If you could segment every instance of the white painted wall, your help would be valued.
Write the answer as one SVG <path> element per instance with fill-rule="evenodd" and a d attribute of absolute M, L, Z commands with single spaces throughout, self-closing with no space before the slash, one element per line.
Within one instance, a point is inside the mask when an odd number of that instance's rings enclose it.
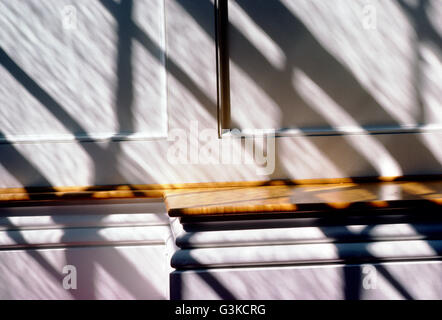
<path fill-rule="evenodd" d="M 254 11 L 263 3 L 274 7 L 277 14 L 282 5 L 290 21 L 277 20 L 290 26 L 295 20 L 298 27 L 302 59 L 292 59 L 299 47 L 291 41 L 290 32 L 283 34 L 282 41 L 274 31 L 281 26 L 268 17 L 258 23 L 256 12 L 247 12 L 248 1 L 231 1 L 231 22 L 238 32 L 232 35 L 234 44 L 231 58 L 232 114 L 234 125 L 244 129 L 258 127 L 268 128 L 324 126 L 350 125 L 359 130 L 356 134 L 340 136 L 305 136 L 300 131 L 275 139 L 274 170 L 263 174 L 258 163 L 244 161 L 252 155 L 238 139 L 223 137 L 234 154 L 244 156 L 238 163 L 223 163 L 221 157 L 226 154 L 215 134 L 210 141 L 200 135 L 196 153 L 189 152 L 185 163 L 173 163 L 168 158 L 169 148 L 178 146 L 188 151 L 198 143 L 189 141 L 192 123 L 198 123 L 196 133 L 201 134 L 205 128 L 217 132 L 216 52 L 213 2 L 209 0 L 169 0 L 161 1 L 134 0 L 131 21 L 114 17 L 127 11 L 115 1 L 47 1 L 43 4 L 32 1 L 1 1 L 0 31 L 2 42 L 0 96 L 0 129 L 2 136 L 0 147 L 0 187 L 93 185 L 100 184 L 135 184 L 299 179 L 442 173 L 442 133 L 420 124 L 440 124 L 440 24 L 441 6 L 439 1 L 429 1 L 425 16 L 422 12 L 418 21 L 427 27 L 418 39 L 412 16 L 395 0 L 373 2 L 378 12 L 378 30 L 362 30 L 357 17 L 365 1 L 340 0 L 334 5 L 325 1 L 257 2 Z M 364 125 L 418 125 L 414 133 L 369 135 L 360 127 Z M 71 4 L 77 9 L 78 30 L 62 29 L 62 6 Z M 300 99 L 309 100 L 310 106 L 295 116 L 290 108 L 294 93 Z M 178 140 L 172 133 L 181 128 L 188 139 Z M 205 144 L 214 151 L 210 156 L 198 153 Z M 162 65 L 166 54 L 167 87 L 164 81 Z M 319 58 L 322 64 L 309 65 L 309 56 Z M 417 104 L 418 95 L 422 97 L 422 104 Z M 161 31 L 165 23 L 165 36 Z"/>
<path fill-rule="evenodd" d="M 168 242 L 171 234 L 164 204 L 160 202 L 132 201 L 99 201 L 92 204 L 81 203 L 58 206 L 4 207 L 0 209 L 0 299 L 167 299 L 169 295 L 169 274 L 170 270 Z"/>

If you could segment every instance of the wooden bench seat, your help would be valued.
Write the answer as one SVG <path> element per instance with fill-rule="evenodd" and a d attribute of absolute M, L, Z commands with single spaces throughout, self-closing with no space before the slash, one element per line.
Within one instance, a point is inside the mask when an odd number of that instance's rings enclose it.
<path fill-rule="evenodd" d="M 442 181 L 394 181 L 392 182 L 347 183 L 327 184 L 295 185 L 285 185 L 250 187 L 216 188 L 206 188 L 175 190 L 166 190 L 165 195 L 165 200 L 169 215 L 178 217 L 185 216 L 197 216 L 266 213 L 275 213 L 330 210 L 355 209 L 374 209 L 385 208 L 390 209 L 412 207 L 420 207 L 442 208 Z"/>

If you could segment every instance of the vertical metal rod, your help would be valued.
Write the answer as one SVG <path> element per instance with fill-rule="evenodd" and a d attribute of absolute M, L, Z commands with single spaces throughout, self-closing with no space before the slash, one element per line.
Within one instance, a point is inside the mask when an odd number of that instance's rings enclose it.
<path fill-rule="evenodd" d="M 228 0 L 215 0 L 215 22 L 216 44 L 217 58 L 216 56 L 217 64 L 217 92 L 218 96 L 217 98 L 218 104 L 218 125 L 220 138 L 224 128 L 225 129 L 230 129 L 230 88 L 229 65 L 228 34 Z"/>

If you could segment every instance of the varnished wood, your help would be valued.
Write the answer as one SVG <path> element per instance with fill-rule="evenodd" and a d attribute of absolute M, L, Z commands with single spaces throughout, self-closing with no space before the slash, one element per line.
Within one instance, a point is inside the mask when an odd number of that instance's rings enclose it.
<path fill-rule="evenodd" d="M 193 202 L 200 201 L 199 205 L 205 207 L 204 212 L 219 213 L 226 210 L 224 203 L 220 208 L 214 209 L 215 203 L 211 203 L 211 198 L 230 198 L 232 202 L 238 200 L 230 195 L 233 189 L 236 195 L 246 195 L 247 204 L 241 205 L 237 204 L 233 206 L 235 212 L 259 212 L 263 211 L 268 212 L 279 210 L 286 212 L 295 210 L 294 203 L 286 199 L 282 202 L 282 198 L 293 195 L 290 190 L 307 190 L 318 187 L 331 188 L 336 190 L 355 185 L 366 186 L 383 186 L 413 182 L 428 185 L 439 184 L 442 180 L 441 176 L 416 176 L 414 177 L 380 177 L 296 180 L 245 181 L 233 182 L 198 183 L 168 184 L 133 185 L 83 186 L 11 188 L 0 189 L 0 205 L 10 205 L 14 203 L 24 204 L 37 201 L 54 202 L 70 200 L 120 199 L 141 198 L 163 198 L 167 196 L 172 210 L 181 209 L 182 200 L 191 201 L 193 206 L 198 206 Z M 361 189 L 352 193 L 354 198 L 359 191 L 359 197 L 363 197 L 361 193 L 366 192 Z M 255 196 L 249 196 L 257 192 L 265 201 Z M 264 205 L 261 211 L 256 209 L 258 205 Z M 372 204 L 383 205 L 372 200 Z M 350 193 L 341 193 L 341 196 L 348 195 Z M 184 206 L 182 209 L 191 209 Z M 243 190 L 237 194 L 237 190 Z M 198 208 L 197 213 L 201 214 Z M 253 207 L 252 211 L 249 206 Z"/>
<path fill-rule="evenodd" d="M 77 191 L 78 190 L 68 191 L 36 192 L 12 192 L 9 190 L 3 193 L 0 192 L 0 205 L 8 205 L 17 204 L 24 205 L 27 203 L 32 202 L 33 206 L 37 202 L 58 202 L 70 200 L 95 200 L 118 199 L 122 199 L 145 198 L 149 199 L 154 198 L 163 198 L 163 190 L 126 190 L 110 189 L 108 190 L 101 190 L 93 191 L 95 190 Z"/>
<path fill-rule="evenodd" d="M 169 214 L 173 216 L 214 215 L 242 214 L 251 213 L 293 212 L 341 209 L 392 208 L 423 206 L 442 209 L 442 181 L 395 181 L 397 182 L 345 183 L 333 184 L 289 185 L 251 187 L 221 188 L 223 189 L 204 188 L 189 190 L 173 190 L 165 191 L 165 199 Z"/>

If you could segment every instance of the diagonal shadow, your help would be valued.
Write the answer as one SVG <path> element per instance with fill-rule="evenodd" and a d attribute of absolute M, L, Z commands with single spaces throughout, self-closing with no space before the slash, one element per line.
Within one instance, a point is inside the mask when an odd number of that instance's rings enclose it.
<path fill-rule="evenodd" d="M 430 0 L 421 0 L 414 6 L 411 5 L 404 0 L 396 0 L 400 6 L 409 17 L 412 22 L 415 26 L 416 36 L 420 42 L 429 42 L 433 44 L 437 49 L 442 50 L 442 38 L 440 34 L 436 31 L 432 24 L 428 15 L 428 7 L 430 3 Z"/>
<path fill-rule="evenodd" d="M 302 119 L 311 118 L 316 119 L 321 116 L 312 110 L 295 91 L 292 86 L 292 68 L 301 69 L 331 97 L 361 124 L 372 118 L 370 113 L 382 114 L 382 116 L 387 123 L 398 123 L 377 102 L 363 87 L 347 68 L 343 65 L 320 44 L 302 22 L 297 18 L 279 1 L 257 0 L 258 1 L 238 0 L 237 2 L 242 8 L 267 34 L 284 52 L 287 59 L 286 67 L 283 71 L 275 69 L 262 54 L 231 22 L 228 27 L 230 42 L 241 43 L 241 50 L 231 50 L 230 59 L 253 79 L 279 106 L 282 110 L 291 111 L 295 104 L 299 113 L 303 115 Z M 202 13 L 214 6 L 210 1 L 198 2 L 183 0 L 177 1 L 214 40 L 214 34 L 210 33 L 213 28 L 213 21 Z M 283 127 L 297 126 L 302 128 L 301 117 L 284 119 Z M 268 12 L 272 12 L 273 16 L 284 22 L 284 28 L 291 32 L 281 32 L 281 25 L 274 23 L 274 19 L 268 19 Z M 367 106 L 368 111 L 362 112 L 354 108 L 362 103 Z M 287 44 L 300 43 L 296 48 Z M 202 11 L 201 6 L 208 7 Z"/>
<path fill-rule="evenodd" d="M 132 53 L 133 21 L 132 23 L 133 0 L 120 1 L 120 4 L 110 1 L 118 6 L 114 16 L 118 25 L 117 30 L 118 38 L 117 73 L 116 106 L 117 117 L 120 130 L 125 127 L 128 131 L 133 131 L 133 119 L 132 108 L 134 100 Z M 143 280 L 143 277 L 127 259 L 119 253 L 116 249 L 109 246 L 110 253 L 105 254 L 112 258 L 112 263 L 100 264 L 104 269 L 124 286 L 130 292 L 137 298 L 142 299 L 147 291 L 158 297 L 162 295 L 151 285 L 147 282 Z M 95 276 L 94 271 L 95 269 L 94 264 L 99 261 L 100 257 L 96 256 L 82 261 L 81 270 L 89 270 L 79 275 L 79 286 L 85 287 L 89 284 L 94 282 Z M 111 144 L 103 152 L 107 158 L 106 165 L 118 172 L 118 166 L 117 155 L 120 151 L 120 144 Z M 74 296 L 79 299 L 97 299 L 95 292 L 73 291 Z M 100 163 L 96 163 L 96 181 L 100 181 L 102 175 L 108 175 L 110 170 L 103 166 L 102 172 L 98 171 L 100 167 Z M 66 256 L 66 260 L 68 264 L 77 261 L 75 253 L 68 250 Z M 64 230 L 63 239 L 70 239 L 70 228 Z M 107 241 L 98 232 L 94 235 L 103 242 Z M 122 275 L 120 270 L 128 270 L 128 275 Z M 59 222 L 56 215 L 52 220 Z"/>
<path fill-rule="evenodd" d="M 63 107 L 44 90 L 24 71 L 20 68 L 8 54 L 0 46 L 0 62 L 6 69 L 28 92 L 51 112 L 69 130 L 74 133 L 82 133 L 86 132 L 71 116 L 71 115 L 64 110 Z"/>
<path fill-rule="evenodd" d="M 153 57 L 159 61 L 162 61 L 164 55 L 166 55 L 166 66 L 168 73 L 174 77 L 177 80 L 199 101 L 201 105 L 209 107 L 206 109 L 212 117 L 217 118 L 217 107 L 215 101 L 208 96 L 185 71 L 168 55 L 138 26 L 133 20 L 127 20 L 126 33 L 130 33 L 130 35 L 133 39 L 138 41 L 144 48 L 150 52 Z M 100 3 L 116 18 L 119 14 L 119 6 L 114 0 L 100 0 Z"/>
<path fill-rule="evenodd" d="M 28 255 L 38 263 L 47 273 L 51 277 L 58 283 L 61 285 L 65 275 L 60 272 L 60 271 L 55 269 L 54 266 L 49 263 L 46 259 L 39 251 L 34 248 L 26 248 L 26 254 Z M 22 234 L 15 231 L 7 230 L 6 233 L 9 238 L 17 243 L 24 245 L 29 244 Z M 11 227 L 15 226 L 11 223 Z M 68 292 L 73 296 L 72 292 Z"/>
<path fill-rule="evenodd" d="M 8 171 L 13 174 L 16 179 L 25 186 L 25 181 L 28 182 L 30 177 L 37 183 L 46 185 L 50 185 L 49 181 L 25 158 L 9 143 L 6 146 L 6 151 L 0 159 L 3 164 Z M 36 250 L 31 249 L 27 251 L 28 255 L 32 257 L 36 262 L 40 264 L 45 271 L 52 277 L 61 284 L 63 277 L 63 275 L 57 270 Z M 20 234 L 16 232 L 12 232 L 9 230 L 14 228 L 12 223 L 6 232 L 11 239 L 18 243 L 26 244 L 27 242 L 25 238 Z M 2 134 L 0 130 L 0 137 Z"/>
<path fill-rule="evenodd" d="M 5 142 L 2 147 L 6 149 L 5 150 L 0 157 L 0 162 L 5 168 L 9 172 L 19 181 L 21 185 L 26 186 L 30 181 L 37 185 L 41 185 L 50 186 L 51 184 L 40 172 L 36 167 L 32 164 L 9 142 Z M 48 191 L 54 192 L 56 190 L 50 187 Z M 28 192 L 29 195 L 32 199 L 32 193 Z M 4 136 L 1 130 L 0 132 L 0 136 Z M 24 187 L 25 191 L 28 188 Z"/>
<path fill-rule="evenodd" d="M 118 13 L 115 17 L 118 25 L 117 31 L 118 39 L 117 50 L 118 54 L 117 59 L 117 78 L 116 101 L 117 117 L 120 129 L 124 128 L 130 132 L 134 132 L 132 107 L 134 100 L 133 74 L 132 59 L 132 20 L 133 0 L 128 1 L 121 1 L 119 5 L 119 9 Z"/>
<path fill-rule="evenodd" d="M 297 111 L 304 116 L 307 106 L 299 107 L 296 100 L 292 103 L 291 97 L 296 95 L 292 86 L 292 68 L 301 69 L 307 75 L 342 108 L 348 112 L 359 123 L 369 124 L 374 121 L 373 114 L 381 115 L 386 123 L 398 123 L 363 87 L 353 74 L 320 44 L 300 19 L 295 16 L 279 1 L 257 1 L 237 0 L 238 5 L 250 16 L 285 53 L 286 61 L 286 69 L 281 72 L 276 71 L 268 62 L 264 65 L 266 72 L 274 70 L 269 76 L 273 80 L 270 88 L 269 81 L 263 77 L 259 67 L 266 61 L 255 53 L 256 59 L 245 59 L 254 49 L 245 47 L 244 51 L 239 53 L 233 52 L 231 58 L 250 74 L 252 79 L 258 80 L 261 87 L 277 101 L 276 93 L 290 93 L 290 96 L 286 98 L 287 102 L 278 103 L 286 115 L 295 105 Z M 243 44 L 245 37 L 236 29 L 231 29 L 232 41 Z M 272 15 L 281 23 L 274 23 L 275 19 L 268 19 L 268 12 L 272 12 Z M 366 106 L 362 111 L 360 105 Z M 282 28 L 291 32 L 284 32 Z"/>
<path fill-rule="evenodd" d="M 356 79 L 353 74 L 326 50 L 315 38 L 299 18 L 295 17 L 280 1 L 259 1 L 237 0 L 240 6 L 283 50 L 287 59 L 286 67 L 282 70 L 275 69 L 253 44 L 232 24 L 228 25 L 229 37 L 233 43 L 241 43 L 241 50 L 235 50 L 230 53 L 230 60 L 240 68 L 270 97 L 274 100 L 284 114 L 282 127 L 289 127 L 295 125 L 302 127 L 303 123 L 324 118 L 310 107 L 291 85 L 292 68 L 301 70 L 313 80 L 324 92 L 347 112 L 355 120 L 366 125 L 372 122 L 378 124 L 379 115 L 387 125 L 398 124 Z M 340 149 L 340 154 L 351 154 L 351 157 L 336 157 L 336 154 L 319 139 L 311 139 L 312 143 L 339 168 L 345 169 L 351 167 L 354 162 L 363 163 L 366 171 L 380 173 L 370 161 L 345 139 L 341 139 L 336 147 Z M 213 29 L 213 21 L 202 13 L 215 9 L 210 1 L 198 2 L 183 0 L 177 1 L 214 40 L 214 34 L 209 31 Z M 382 139 L 382 135 L 371 135 L 375 142 L 384 146 L 405 172 L 415 169 L 408 159 L 407 149 L 394 145 L 390 139 Z M 429 168 L 439 168 L 440 164 L 434 155 L 419 139 L 416 135 L 407 135 L 407 143 L 430 164 Z M 286 168 L 277 156 L 277 171 L 270 177 L 277 178 L 290 175 Z M 285 28 L 296 32 L 281 32 L 280 25 L 272 22 L 274 19 L 268 19 L 268 12 L 272 12 L 272 16 L 277 17 L 279 22 L 283 21 Z M 290 112 L 296 104 L 297 115 L 302 113 L 302 117 L 290 117 Z M 429 174 L 434 172 L 429 169 L 415 174 Z M 286 45 L 294 42 L 300 43 L 296 46 Z M 367 107 L 361 110 L 358 106 L 362 104 Z"/>
<path fill-rule="evenodd" d="M 424 100 L 422 95 L 422 91 L 424 80 L 424 76 L 422 68 L 423 59 L 421 51 L 422 45 L 426 43 L 431 45 L 440 51 L 442 50 L 442 39 L 432 25 L 428 16 L 427 12 L 430 1 L 428 0 L 420 0 L 414 7 L 402 0 L 397 0 L 398 4 L 407 15 L 414 27 L 416 37 L 413 48 L 414 52 L 414 82 L 415 98 L 417 106 L 419 106 L 421 112 L 420 115 L 420 123 L 425 123 L 425 115 Z"/>
<path fill-rule="evenodd" d="M 360 300 L 362 297 L 361 293 L 363 280 L 362 275 L 362 266 L 359 264 L 346 264 L 343 269 L 344 293 L 345 300 Z M 414 299 L 412 295 L 406 290 L 400 282 L 396 280 L 394 276 L 381 264 L 376 264 L 376 271 L 380 273 L 405 299 L 410 300 Z M 375 257 L 368 251 L 368 244 L 360 247 L 358 254 L 375 259 Z M 368 235 L 371 229 L 373 229 L 376 225 L 368 225 L 359 233 Z M 344 257 L 342 246 L 336 245 L 335 247 L 340 258 Z M 326 236 L 332 238 L 335 236 L 329 233 L 327 228 L 323 228 L 319 227 Z M 345 242 L 345 238 L 340 240 Z"/>
<path fill-rule="evenodd" d="M 296 105 L 299 111 L 303 116 L 294 118 L 290 117 L 284 117 L 282 126 L 291 127 L 294 123 L 302 127 L 302 121 L 309 119 L 315 119 L 322 118 L 321 114 L 316 113 L 300 95 L 296 93 L 291 85 L 291 73 L 288 75 L 288 68 L 282 71 L 275 69 L 262 54 L 236 27 L 229 23 L 229 38 L 234 38 L 237 43 L 241 43 L 243 49 L 235 55 L 231 54 L 230 59 L 240 68 L 270 97 L 275 101 L 284 113 L 289 114 L 287 111 L 292 109 L 293 105 Z M 210 17 L 203 13 L 215 10 L 214 5 L 208 0 L 198 2 L 185 0 L 177 0 L 178 3 L 186 10 L 208 35 L 215 41 L 214 33 L 210 32 L 213 28 L 213 22 Z M 343 140 L 341 148 L 350 153 L 355 161 L 362 163 L 366 163 L 366 167 L 371 171 L 377 171 L 371 163 L 370 163 L 346 141 Z M 287 177 L 291 175 L 277 156 L 275 162 L 276 171 L 269 178 L 276 178 Z M 347 159 L 340 159 L 329 157 L 338 167 L 343 168 L 348 167 Z M 286 92 L 285 98 L 278 94 L 281 90 Z M 275 144 L 276 154 L 278 154 L 278 144 Z M 288 81 L 277 81 L 278 78 L 286 79 Z M 274 3 L 274 1 L 266 1 L 269 3 Z M 322 146 L 317 146 L 320 151 Z M 266 77 L 261 77 L 264 73 Z M 316 139 L 312 142 L 316 143 Z M 304 30 L 308 32 L 305 27 Z"/>
<path fill-rule="evenodd" d="M 118 33 L 117 82 L 116 107 L 120 128 L 132 128 L 132 114 L 131 109 L 133 102 L 133 93 L 131 55 L 131 35 L 127 33 L 131 26 L 132 0 L 126 0 L 121 2 L 116 18 L 118 22 Z M 20 83 L 68 129 L 73 133 L 85 133 L 84 128 L 64 110 L 62 106 L 35 82 L 26 72 L 22 70 L 4 50 L 0 47 L 0 62 L 16 80 Z M 111 254 L 114 264 L 102 266 L 112 275 L 121 281 L 123 285 L 137 297 L 142 298 L 146 292 L 157 292 L 150 284 L 142 280 L 143 278 L 133 266 L 114 248 Z M 111 144 L 106 150 L 93 141 L 80 144 L 95 162 L 96 181 L 99 181 L 101 176 L 117 175 L 117 181 L 122 181 L 123 176 L 119 171 L 117 164 L 117 155 L 120 149 L 119 144 Z M 29 184 L 29 176 L 33 178 L 37 185 L 51 186 L 50 182 L 26 159 L 15 149 L 11 143 L 6 142 L 8 151 L 5 156 L 0 158 L 6 168 L 24 185 Z M 80 285 L 93 283 L 94 277 L 94 259 L 86 259 L 81 269 L 90 271 L 81 275 L 80 280 Z M 29 254 L 55 277 L 60 276 L 35 250 Z M 76 298 L 91 299 L 95 298 L 95 292 L 85 292 L 71 291 Z M 68 264 L 77 261 L 68 249 L 65 260 Z M 121 269 L 129 270 L 131 277 L 120 277 Z M 62 241 L 69 238 L 69 229 L 65 229 Z M 53 220 L 58 223 L 58 217 L 54 215 Z M 16 239 L 25 243 L 25 239 Z M 98 238 L 106 240 L 97 234 Z M 141 287 L 139 281 L 144 282 Z M 102 165 L 104 160 L 107 166 Z M 138 281 L 134 280 L 137 274 Z"/>
<path fill-rule="evenodd" d="M 301 21 L 297 18 L 279 1 L 258 1 L 236 0 L 243 10 L 276 42 L 285 53 L 287 60 L 286 69 L 277 71 L 237 28 L 229 23 L 229 36 L 232 41 L 241 44 L 243 50 L 237 50 L 230 54 L 230 59 L 253 79 L 255 83 L 275 101 L 285 114 L 295 105 L 302 118 L 317 118 L 322 116 L 315 113 L 291 86 L 292 69 L 296 68 L 303 71 L 336 102 L 358 122 L 363 123 L 372 118 L 370 113 L 381 114 L 385 122 L 399 124 L 385 110 L 363 87 L 350 71 L 345 67 L 325 49 L 320 44 Z M 201 10 L 201 5 L 207 6 L 214 6 L 208 0 L 203 3 L 183 0 L 178 0 L 179 4 L 198 22 L 206 33 L 213 38 L 211 20 L 201 13 L 208 10 Z M 353 268 L 345 268 L 345 296 L 349 299 L 356 299 L 360 297 L 361 270 Z M 426 156 L 428 161 L 438 167 L 440 162 L 414 137 L 410 137 L 409 142 L 421 154 Z M 380 266 L 379 270 L 390 283 L 407 299 L 412 299 L 411 295 L 390 275 L 386 269 Z M 282 33 L 279 25 L 268 19 L 268 11 L 286 24 L 290 34 Z M 303 126 L 297 120 L 286 117 L 282 126 L 298 125 Z M 368 113 L 354 108 L 362 103 L 367 106 Z M 286 45 L 295 42 L 302 42 L 301 48 L 294 48 Z M 331 159 L 340 167 L 347 167 L 337 159 Z M 354 154 L 354 148 L 346 143 L 347 151 Z M 397 154 L 401 163 L 406 155 Z M 285 92 L 284 96 L 278 95 L 281 91 Z M 403 152 L 392 148 L 397 153 Z M 281 162 L 277 167 L 284 167 Z M 361 161 L 366 160 L 360 155 Z M 290 39 L 284 38 L 290 35 Z"/>
<path fill-rule="evenodd" d="M 286 84 L 291 84 L 291 74 L 287 71 L 293 68 L 301 70 L 311 79 L 331 98 L 355 120 L 360 124 L 370 122 L 380 124 L 373 117 L 378 118 L 380 114 L 385 124 L 399 124 L 363 87 L 350 71 L 328 52 L 315 38 L 299 18 L 295 16 L 279 1 L 259 1 L 235 0 L 242 8 L 278 45 L 285 53 L 287 60 L 287 66 L 282 77 L 283 81 L 278 82 L 268 89 L 267 79 L 262 77 L 262 74 L 269 74 L 273 80 L 271 71 L 272 67 L 269 63 L 265 64 L 265 58 L 255 53 L 254 59 L 249 58 L 255 49 L 252 44 L 247 43 L 247 39 L 231 26 L 231 36 L 244 46 L 246 52 L 238 53 L 238 57 L 233 56 L 230 58 L 246 71 L 281 107 L 283 114 L 288 114 L 284 110 L 290 111 L 294 104 L 303 118 L 309 116 L 305 109 L 309 108 L 307 104 L 302 107 L 296 104 L 298 100 L 292 96 L 281 104 L 272 92 L 279 92 L 280 88 L 295 95 L 292 87 L 288 88 Z M 429 149 L 414 135 L 409 135 L 407 143 L 434 168 L 439 168 L 440 164 Z M 388 151 L 401 167 L 403 171 L 409 170 L 410 162 L 406 160 L 409 156 L 405 153 L 411 149 L 404 150 L 381 140 L 379 136 L 374 136 L 380 144 L 386 145 Z M 281 32 L 280 26 L 269 19 L 267 12 L 272 12 L 279 20 L 284 22 L 284 26 L 293 32 Z M 346 158 L 329 157 L 328 158 L 335 163 L 338 168 L 347 168 Z M 341 147 L 354 157 L 359 152 L 346 142 Z M 360 154 L 359 158 L 376 172 L 372 165 Z M 327 150 L 319 142 L 315 142 L 319 150 Z M 257 72 L 265 65 L 265 73 Z M 296 46 L 290 46 L 291 43 L 300 43 Z M 358 107 L 364 105 L 364 110 Z M 293 121 L 287 116 L 287 120 Z"/>
<path fill-rule="evenodd" d="M 197 270 L 193 272 L 197 275 L 218 295 L 218 297 L 223 300 L 237 300 L 236 296 L 225 287 L 214 275 L 210 273 L 210 269 L 206 270 Z M 183 296 L 182 294 L 185 289 L 183 286 L 184 284 L 182 280 L 182 274 L 180 270 L 176 270 L 171 273 L 170 289 L 170 300 L 183 300 Z M 185 285 L 189 285 L 188 281 Z"/>
<path fill-rule="evenodd" d="M 46 93 L 7 56 L 5 61 L 3 58 L 6 53 L 2 50 L 0 53 L 1 62 L 6 61 L 6 66 L 10 73 L 16 77 L 37 99 L 57 114 L 60 121 L 76 132 L 84 132 L 80 126 L 62 109 L 60 105 Z M 132 78 L 130 62 L 130 49 L 125 53 L 120 51 L 127 50 L 127 47 L 130 42 L 126 34 L 120 26 L 119 32 L 120 38 L 119 44 L 118 69 L 120 74 L 119 81 L 119 87 L 124 85 L 124 83 Z M 187 87 L 205 106 L 214 105 L 210 98 L 205 95 L 183 70 L 179 68 L 177 64 L 168 59 L 168 67 L 177 79 L 181 80 Z M 132 90 L 128 87 L 124 88 L 117 89 L 118 95 L 118 114 L 125 113 L 121 120 L 128 125 L 130 121 L 130 110 L 128 114 L 121 106 L 127 103 L 130 105 L 133 99 Z M 141 42 L 144 47 L 156 53 L 155 45 L 141 29 L 135 28 L 132 32 L 132 36 Z M 119 7 L 114 1 L 101 1 L 113 9 L 113 13 L 117 14 Z M 134 25 L 132 21 L 125 16 L 119 20 L 122 24 L 126 23 L 127 28 L 132 29 Z M 95 144 L 91 143 L 84 147 L 89 150 L 93 154 L 96 148 Z M 110 154 L 105 152 L 99 147 L 99 152 L 104 158 Z M 132 6 L 123 1 L 120 5 L 124 5 L 126 9 Z M 213 109 L 213 114 L 216 115 L 216 105 Z M 117 149 L 109 153 L 114 156 Z M 32 173 L 39 177 L 37 173 Z M 303 26 L 297 26 L 302 29 Z M 186 2 L 187 6 L 190 2 Z M 126 12 L 123 8 L 122 12 Z M 307 65 L 306 69 L 310 69 Z M 120 80 L 125 78 L 125 81 Z M 109 174 L 105 172 L 102 174 Z"/>

